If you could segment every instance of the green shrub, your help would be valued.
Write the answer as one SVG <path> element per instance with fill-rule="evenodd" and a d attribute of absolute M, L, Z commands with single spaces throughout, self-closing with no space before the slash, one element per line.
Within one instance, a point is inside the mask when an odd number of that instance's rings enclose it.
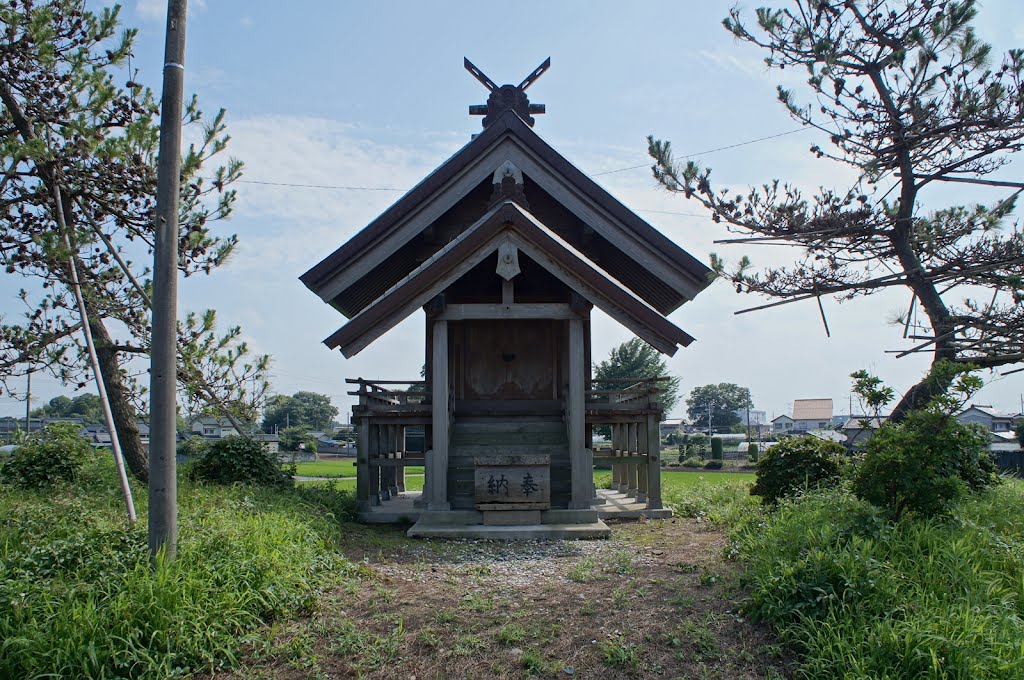
<path fill-rule="evenodd" d="M 339 522 L 353 511 L 352 493 L 323 489 L 224 488 L 183 482 L 179 488 L 180 529 L 177 561 L 151 569 L 147 547 L 144 515 L 136 529 L 125 524 L 111 457 L 101 455 L 87 464 L 68 494 L 15 490 L 0 496 L 0 678 L 133 678 L 141 680 L 209 676 L 243 663 L 244 654 L 273 634 L 272 622 L 297 614 L 308 614 L 320 591 L 360 577 L 364 570 L 336 551 Z M 145 486 L 136 490 L 140 508 L 147 507 Z M 99 480 L 94 491 L 81 485 L 88 478 Z"/>
<path fill-rule="evenodd" d="M 204 456 L 209 450 L 210 446 L 210 442 L 202 437 L 196 436 L 192 436 L 180 442 L 177 446 L 176 453 L 191 458 L 198 458 Z"/>
<path fill-rule="evenodd" d="M 867 449 L 853 476 L 854 491 L 859 497 L 885 509 L 897 519 L 909 511 L 926 517 L 945 513 L 954 502 L 969 490 L 978 491 L 998 483 L 997 469 L 988 450 L 989 436 L 980 426 L 958 422 L 953 415 L 933 409 L 910 412 L 903 422 L 884 424 L 867 443 Z"/>
<path fill-rule="evenodd" d="M 757 479 L 749 493 L 760 496 L 765 503 L 773 504 L 784 498 L 791 497 L 806 489 L 829 486 L 839 481 L 846 466 L 845 448 L 838 443 L 809 436 L 786 438 L 769 449 L 757 463 Z"/>
<path fill-rule="evenodd" d="M 753 463 L 757 463 L 759 455 L 759 449 L 757 443 L 750 443 L 748 447 L 747 454 L 749 461 Z"/>
<path fill-rule="evenodd" d="M 752 595 L 743 609 L 752 619 L 771 623 L 798 654 L 795 678 L 1024 678 L 1024 659 L 1019 650 L 1024 636 L 1024 539 L 1024 484 L 1012 482 L 990 491 L 965 497 L 951 509 L 952 519 L 906 517 L 891 523 L 882 510 L 842 489 L 823 490 L 780 504 L 778 510 L 733 532 L 734 544 L 746 567 L 744 577 Z"/>
<path fill-rule="evenodd" d="M 308 435 L 309 426 L 293 426 L 282 429 L 279 433 L 279 442 L 283 451 L 298 451 L 300 446 L 303 445 L 306 451 L 313 453 L 317 452 L 317 442 L 316 438 Z"/>
<path fill-rule="evenodd" d="M 64 482 L 74 481 L 85 463 L 93 454 L 91 444 L 80 435 L 80 426 L 68 423 L 58 423 L 47 426 L 43 431 L 30 434 L 0 469 L 0 481 L 24 488 L 41 488 Z"/>
<path fill-rule="evenodd" d="M 220 484 L 231 484 L 238 483 L 269 486 L 293 486 L 292 472 L 283 469 L 275 454 L 271 453 L 264 443 L 248 437 L 229 436 L 211 444 L 207 453 L 193 464 L 190 470 L 190 475 L 193 479 Z"/>
<path fill-rule="evenodd" d="M 695 457 L 689 457 L 682 461 L 682 466 L 687 467 L 702 467 L 704 463 L 701 458 Z"/>
<path fill-rule="evenodd" d="M 706 469 L 723 469 L 723 461 L 720 459 L 712 459 L 704 462 L 703 467 Z"/>
<path fill-rule="evenodd" d="M 720 461 L 724 459 L 723 444 L 723 440 L 719 437 L 711 437 L 711 456 L 713 460 Z"/>

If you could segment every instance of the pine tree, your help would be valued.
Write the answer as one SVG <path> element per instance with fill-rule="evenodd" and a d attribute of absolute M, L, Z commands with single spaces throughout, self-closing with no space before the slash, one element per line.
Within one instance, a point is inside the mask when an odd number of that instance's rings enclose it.
<path fill-rule="evenodd" d="M 738 241 L 785 244 L 800 248 L 803 254 L 795 264 L 754 273 L 746 256 L 731 268 L 713 254 L 713 267 L 740 291 L 762 294 L 789 302 L 831 295 L 842 301 L 896 287 L 908 288 L 912 298 L 901 322 L 920 343 L 912 350 L 931 352 L 932 370 L 904 394 L 892 415 L 896 420 L 948 389 L 956 373 L 939 367 L 950 361 L 961 368 L 991 368 L 1022 362 L 1024 353 L 1024 234 L 1004 227 L 1021 186 L 993 204 L 923 209 L 922 200 L 940 201 L 943 182 L 973 182 L 999 186 L 984 177 L 1005 165 L 1024 142 L 1024 50 L 1012 50 L 993 66 L 990 47 L 979 40 L 970 24 L 976 14 L 975 1 L 799 0 L 787 9 L 757 9 L 756 28 L 749 28 L 735 8 L 723 24 L 736 38 L 767 50 L 767 67 L 806 71 L 811 103 L 780 85 L 777 98 L 795 120 L 828 135 L 832 146 L 812 146 L 814 156 L 854 167 L 859 177 L 850 189 L 822 189 L 812 197 L 776 179 L 741 196 L 712 186 L 709 168 L 674 162 L 669 142 L 648 138 L 655 179 L 667 189 L 704 204 L 715 221 L 742 235 Z M 921 327 L 911 329 L 914 308 L 922 313 Z"/>
<path fill-rule="evenodd" d="M 159 107 L 151 91 L 136 82 L 130 64 L 135 29 L 119 31 L 117 6 L 106 8 L 98 14 L 86 10 L 84 0 L 29 0 L 0 7 L 0 208 L 4 216 L 0 236 L 0 265 L 27 278 L 20 298 L 26 310 L 20 322 L 0 324 L 0 380 L 4 383 L 28 370 L 47 369 L 67 384 L 83 387 L 87 378 L 79 312 L 72 295 L 71 264 L 76 267 L 116 427 L 129 468 L 140 480 L 148 477 L 147 458 L 135 423 L 145 390 L 134 379 L 144 368 L 131 359 L 149 354 L 150 269 L 133 261 L 152 262 Z M 185 123 L 202 125 L 202 134 L 183 156 L 180 214 L 180 270 L 185 276 L 209 272 L 227 259 L 237 238 L 213 236 L 208 227 L 230 214 L 236 196 L 230 185 L 241 175 L 241 163 L 233 159 L 210 173 L 212 180 L 200 174 L 228 142 L 222 111 L 205 125 L 194 97 L 187 107 Z M 267 357 L 250 357 L 236 327 L 218 336 L 213 311 L 187 317 L 179 326 L 182 389 L 187 398 L 204 401 L 227 415 L 254 417 L 258 398 L 266 388 Z"/>

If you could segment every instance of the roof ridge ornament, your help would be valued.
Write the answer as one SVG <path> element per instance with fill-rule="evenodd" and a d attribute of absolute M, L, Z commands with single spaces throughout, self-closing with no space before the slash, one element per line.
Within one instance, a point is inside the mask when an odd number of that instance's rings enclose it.
<path fill-rule="evenodd" d="M 542 104 L 531 104 L 525 92 L 550 66 L 550 56 L 517 86 L 506 84 L 499 87 L 467 58 L 464 58 L 464 67 L 482 84 L 490 91 L 486 105 L 469 105 L 469 115 L 483 115 L 482 127 L 486 128 L 504 112 L 509 110 L 513 111 L 531 127 L 536 123 L 531 114 L 544 114 L 547 108 Z"/>

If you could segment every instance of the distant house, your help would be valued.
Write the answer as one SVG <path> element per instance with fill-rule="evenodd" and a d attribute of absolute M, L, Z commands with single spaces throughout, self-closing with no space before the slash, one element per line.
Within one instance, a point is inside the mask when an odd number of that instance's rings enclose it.
<path fill-rule="evenodd" d="M 887 420 L 886 416 L 876 418 L 872 418 L 865 416 L 855 416 L 848 418 L 841 428 L 841 432 L 846 436 L 846 446 L 853 448 L 862 448 L 871 437 L 881 426 Z"/>
<path fill-rule="evenodd" d="M 83 426 L 80 431 L 80 435 L 88 440 L 95 446 L 111 446 L 111 435 L 106 425 L 100 424 L 89 424 Z M 150 441 L 150 428 L 148 424 L 138 420 L 137 425 L 142 445 L 148 449 Z"/>
<path fill-rule="evenodd" d="M 775 418 L 771 421 L 772 429 L 773 433 L 778 434 L 791 434 L 794 429 L 795 422 L 793 418 L 787 415 L 782 415 Z"/>
<path fill-rule="evenodd" d="M 991 405 L 971 405 L 956 416 L 958 421 L 964 423 L 980 423 L 994 433 L 1000 433 L 1011 432 L 1015 423 L 1024 420 L 1024 414 L 1011 414 L 995 410 Z"/>
<path fill-rule="evenodd" d="M 253 435 L 256 440 L 265 443 L 270 453 L 276 454 L 280 452 L 279 441 L 279 436 L 276 434 L 257 433 Z"/>
<path fill-rule="evenodd" d="M 832 399 L 798 399 L 794 401 L 792 421 L 794 421 L 793 430 L 799 432 L 807 432 L 818 429 L 828 429 L 832 427 L 833 407 Z"/>
<path fill-rule="evenodd" d="M 659 424 L 660 437 L 663 439 L 667 437 L 671 434 L 678 434 L 685 431 L 685 423 L 683 419 L 676 418 L 674 419 L 667 419 Z"/>
<path fill-rule="evenodd" d="M 26 432 L 26 422 L 25 418 L 16 418 L 8 416 L 0 419 L 0 440 L 7 441 L 12 440 L 17 432 Z M 33 417 L 29 419 L 30 431 L 35 432 L 40 430 L 44 427 L 44 423 L 43 419 Z"/>
<path fill-rule="evenodd" d="M 76 425 L 85 425 L 85 420 L 80 417 L 44 417 L 42 420 L 43 427 L 51 424 L 66 423 Z"/>
<path fill-rule="evenodd" d="M 237 435 L 241 434 L 228 419 L 215 416 L 204 415 L 193 418 L 190 423 L 190 429 L 193 434 L 200 436 L 206 439 L 221 439 L 231 435 Z"/>

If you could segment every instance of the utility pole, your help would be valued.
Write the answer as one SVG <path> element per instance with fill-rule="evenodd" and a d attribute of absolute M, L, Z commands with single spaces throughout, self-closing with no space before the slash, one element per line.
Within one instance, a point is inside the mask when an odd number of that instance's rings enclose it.
<path fill-rule="evenodd" d="M 187 0 L 168 0 L 162 94 L 155 233 L 152 320 L 150 478 L 149 519 L 149 546 L 152 560 L 162 551 L 169 562 L 177 557 L 176 408 L 178 219 L 180 188 L 180 167 L 185 39 Z"/>
<path fill-rule="evenodd" d="M 750 412 L 750 408 L 749 403 L 746 407 L 746 415 L 747 437 L 747 441 L 749 442 L 751 438 L 751 433 Z"/>
<path fill-rule="evenodd" d="M 25 429 L 27 434 L 31 432 L 31 423 L 30 419 L 31 407 L 31 377 L 32 371 L 30 367 L 27 373 L 26 404 L 26 425 Z"/>
<path fill-rule="evenodd" d="M 711 437 L 713 433 L 712 430 L 712 413 L 713 403 L 709 401 L 708 406 L 708 436 Z"/>

